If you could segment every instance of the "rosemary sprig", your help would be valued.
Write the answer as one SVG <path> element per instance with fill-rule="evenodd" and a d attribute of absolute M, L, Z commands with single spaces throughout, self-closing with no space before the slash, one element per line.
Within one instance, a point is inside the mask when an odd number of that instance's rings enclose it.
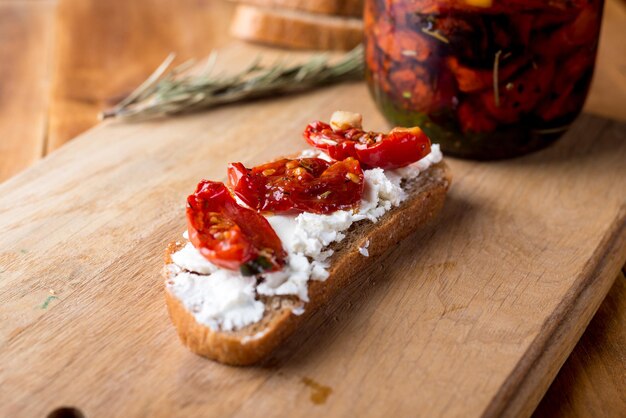
<path fill-rule="evenodd" d="M 499 75 L 500 55 L 502 54 L 502 50 L 498 50 L 495 55 L 494 59 L 493 70 L 493 81 L 494 99 L 496 107 L 500 107 L 499 83 Z"/>
<path fill-rule="evenodd" d="M 318 86 L 363 78 L 364 67 L 363 46 L 359 45 L 333 64 L 326 54 L 315 55 L 302 64 L 288 64 L 279 61 L 269 66 L 260 65 L 259 58 L 241 72 L 230 75 L 211 75 L 217 58 L 216 52 L 210 55 L 204 68 L 200 73 L 191 75 L 185 73 L 194 63 L 189 61 L 167 72 L 174 58 L 173 53 L 132 93 L 113 108 L 102 113 L 100 118 L 145 118 L 187 113 L 229 103 L 279 94 L 299 92 Z"/>
<path fill-rule="evenodd" d="M 432 37 L 448 45 L 450 41 L 443 35 L 440 33 L 429 28 L 422 28 L 422 32 L 427 35 Z"/>

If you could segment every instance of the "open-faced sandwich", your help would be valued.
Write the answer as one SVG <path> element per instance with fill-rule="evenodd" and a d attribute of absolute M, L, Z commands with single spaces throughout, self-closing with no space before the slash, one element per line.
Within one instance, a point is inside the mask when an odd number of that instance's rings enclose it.
<path fill-rule="evenodd" d="M 442 207 L 451 179 L 438 145 L 432 145 L 420 128 L 395 128 L 388 134 L 362 131 L 361 115 L 345 112 L 334 112 L 330 124 L 316 122 L 309 124 L 304 131 L 304 138 L 312 147 L 294 158 L 284 158 L 251 168 L 236 162 L 228 165 L 228 184 L 203 180 L 188 198 L 186 211 L 188 228 L 183 241 L 170 244 L 166 253 L 165 292 L 169 313 L 183 343 L 196 353 L 227 364 L 246 365 L 257 362 L 265 357 L 344 287 L 356 280 L 362 280 L 362 271 L 378 256 L 433 218 Z"/>

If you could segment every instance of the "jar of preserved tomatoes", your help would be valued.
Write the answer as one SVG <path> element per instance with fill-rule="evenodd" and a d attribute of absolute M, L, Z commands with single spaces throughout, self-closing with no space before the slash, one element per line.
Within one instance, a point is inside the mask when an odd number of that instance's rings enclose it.
<path fill-rule="evenodd" d="M 588 91 L 593 72 L 603 5 L 603 0 L 366 0 L 365 14 L 366 76 L 372 95 L 386 118 L 394 125 L 419 126 L 449 154 L 467 158 L 490 159 L 513 157 L 545 147 L 563 134 L 581 111 Z"/>

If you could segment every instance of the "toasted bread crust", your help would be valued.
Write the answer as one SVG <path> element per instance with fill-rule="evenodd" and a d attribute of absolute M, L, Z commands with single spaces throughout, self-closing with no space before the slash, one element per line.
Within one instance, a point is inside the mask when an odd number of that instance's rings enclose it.
<path fill-rule="evenodd" d="M 244 5 L 238 5 L 229 30 L 234 37 L 245 40 L 296 49 L 339 50 L 348 50 L 357 46 L 362 40 L 363 32 L 361 20 L 293 12 L 289 13 L 279 12 L 275 9 L 270 9 Z"/>
<path fill-rule="evenodd" d="M 345 239 L 335 247 L 335 252 L 331 258 L 330 276 L 324 281 L 310 281 L 308 289 L 310 301 L 304 305 L 305 310 L 302 315 L 292 314 L 291 304 L 266 313 L 266 318 L 262 322 L 262 333 L 258 333 L 258 324 L 233 332 L 215 331 L 197 322 L 192 313 L 187 310 L 179 299 L 172 295 L 166 286 L 165 295 L 169 313 L 181 340 L 192 352 L 223 363 L 233 365 L 248 365 L 256 363 L 265 358 L 316 311 L 352 282 L 361 278 L 355 272 L 362 271 L 389 248 L 434 218 L 442 208 L 451 179 L 447 167 L 443 162 L 433 166 L 419 176 L 414 184 L 410 186 L 410 197 L 400 206 L 389 211 L 376 223 L 365 221 L 356 224 L 349 230 Z M 358 248 L 363 245 L 369 240 L 369 257 L 365 257 L 359 253 Z M 171 261 L 170 256 L 179 246 L 169 245 L 166 255 L 166 265 Z M 164 270 L 166 281 L 170 278 L 167 270 Z M 279 297 L 275 297 L 271 299 L 286 299 Z M 272 301 L 266 301 L 266 306 Z"/>

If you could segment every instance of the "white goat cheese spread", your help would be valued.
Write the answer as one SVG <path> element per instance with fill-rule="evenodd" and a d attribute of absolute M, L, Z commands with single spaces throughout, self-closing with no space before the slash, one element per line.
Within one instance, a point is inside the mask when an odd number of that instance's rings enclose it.
<path fill-rule="evenodd" d="M 328 278 L 329 259 L 334 252 L 328 248 L 333 242 L 341 242 L 345 237 L 345 233 L 353 223 L 366 219 L 374 223 L 388 211 L 406 199 L 407 195 L 400 185 L 402 180 L 414 178 L 443 158 L 438 144 L 432 144 L 431 153 L 421 160 L 406 167 L 393 170 L 374 169 L 364 170 L 364 192 L 358 211 L 342 210 L 324 215 L 309 213 L 301 213 L 297 215 L 271 215 L 266 217 L 280 239 L 288 255 L 285 267 L 280 271 L 262 275 L 244 277 L 238 272 L 219 268 L 204 258 L 190 242 L 171 256 L 172 262 L 168 267 L 171 277 L 167 282 L 168 288 L 194 316 L 197 321 L 215 330 L 233 331 L 259 321 L 263 317 L 265 305 L 257 299 L 259 295 L 296 295 L 304 302 L 308 302 L 308 280 L 324 280 Z M 324 154 L 314 150 L 305 150 L 300 156 L 327 158 Z M 358 248 L 361 254 L 368 256 L 369 240 L 364 247 Z M 304 308 L 296 307 L 293 314 L 302 314 Z"/>

